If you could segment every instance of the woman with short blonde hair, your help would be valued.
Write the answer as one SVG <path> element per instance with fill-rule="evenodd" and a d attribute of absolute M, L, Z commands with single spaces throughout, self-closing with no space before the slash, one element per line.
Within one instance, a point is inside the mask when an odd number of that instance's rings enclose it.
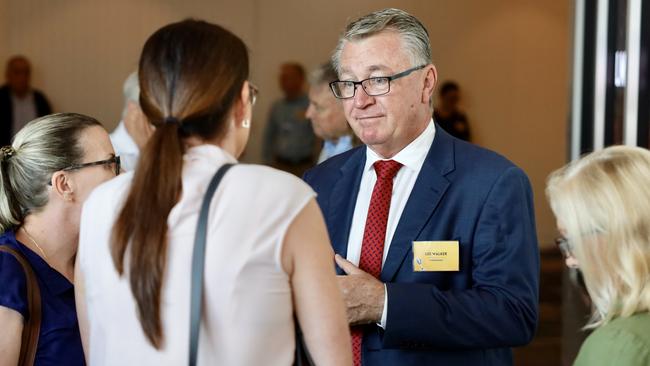
<path fill-rule="evenodd" d="M 650 151 L 636 147 L 616 146 L 592 153 L 554 172 L 548 179 L 547 195 L 565 241 L 584 275 L 585 283 L 594 305 L 594 313 L 586 328 L 599 328 L 585 341 L 575 365 L 650 365 L 650 244 Z"/>

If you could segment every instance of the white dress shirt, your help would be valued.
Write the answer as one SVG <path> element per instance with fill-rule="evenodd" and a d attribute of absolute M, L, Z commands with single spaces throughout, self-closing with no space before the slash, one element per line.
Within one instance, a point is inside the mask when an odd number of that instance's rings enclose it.
<path fill-rule="evenodd" d="M 395 160 L 403 165 L 394 179 L 390 208 L 388 217 L 382 263 L 382 267 L 386 259 L 392 239 L 400 218 L 435 136 L 435 125 L 432 119 L 425 130 L 412 142 L 390 159 L 386 159 L 367 147 L 366 152 L 366 161 L 355 206 L 347 248 L 347 260 L 358 266 L 360 260 L 363 236 L 372 193 L 377 177 L 373 165 L 377 160 Z M 385 291 L 384 308 L 380 324 L 383 329 L 386 325 L 387 303 L 387 292 Z"/>
<path fill-rule="evenodd" d="M 323 148 L 319 156 L 317 164 L 319 164 L 330 158 L 334 156 L 345 152 L 353 148 L 353 140 L 351 135 L 346 135 L 341 137 L 335 142 L 331 140 L 324 140 Z"/>
<path fill-rule="evenodd" d="M 124 171 L 131 171 L 135 169 L 139 156 L 139 148 L 128 132 L 122 120 L 110 135 L 111 142 L 117 155 L 120 156 L 121 164 Z"/>
<path fill-rule="evenodd" d="M 24 127 L 29 122 L 37 118 L 38 117 L 33 92 L 29 92 L 25 97 L 21 98 L 11 93 L 13 119 L 12 124 L 12 132 L 14 135 Z"/>

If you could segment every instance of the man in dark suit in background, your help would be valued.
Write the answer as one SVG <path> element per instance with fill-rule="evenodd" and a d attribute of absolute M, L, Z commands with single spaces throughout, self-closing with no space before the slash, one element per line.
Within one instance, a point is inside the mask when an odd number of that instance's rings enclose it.
<path fill-rule="evenodd" d="M 9 145 L 13 136 L 28 122 L 34 119 L 51 113 L 51 108 L 49 103 L 43 93 L 31 88 L 30 82 L 31 74 L 31 67 L 29 61 L 23 56 L 14 56 L 9 59 L 6 68 L 6 84 L 0 87 L 0 146 Z"/>
<path fill-rule="evenodd" d="M 439 102 L 436 106 L 433 117 L 435 122 L 443 128 L 448 133 L 455 137 L 465 141 L 471 141 L 471 134 L 470 127 L 467 116 L 463 112 L 459 110 L 460 92 L 460 88 L 456 82 L 448 81 L 443 83 L 439 90 Z"/>
<path fill-rule="evenodd" d="M 437 79 L 426 28 L 414 17 L 398 9 L 386 9 L 365 16 L 348 25 L 332 58 L 340 79 L 331 84 L 332 92 L 342 101 L 346 116 L 355 133 L 366 145 L 333 157 L 305 174 L 304 179 L 316 190 L 335 252 L 340 284 L 347 306 L 352 331 L 356 365 L 512 365 L 511 347 L 525 345 L 534 337 L 538 314 L 539 261 L 531 187 L 524 171 L 495 153 L 453 138 L 432 121 L 431 100 Z"/>

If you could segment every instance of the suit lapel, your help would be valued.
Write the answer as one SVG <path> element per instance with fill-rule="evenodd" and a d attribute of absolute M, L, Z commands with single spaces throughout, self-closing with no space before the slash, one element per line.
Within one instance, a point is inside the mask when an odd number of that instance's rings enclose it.
<path fill-rule="evenodd" d="M 334 251 L 344 257 L 347 255 L 347 247 L 352 219 L 360 186 L 361 179 L 366 158 L 365 147 L 361 147 L 340 168 L 340 175 L 333 188 L 331 193 L 329 206 L 331 209 L 329 214 L 330 218 L 328 226 L 330 237 Z M 337 271 L 342 273 L 337 266 Z"/>
<path fill-rule="evenodd" d="M 431 217 L 450 184 L 446 176 L 450 172 L 454 170 L 454 150 L 453 139 L 436 124 L 436 135 L 400 218 L 390 246 L 386 260 L 383 266 L 380 279 L 384 282 L 391 281 L 407 256 L 411 248 L 412 243 L 418 236 Z"/>

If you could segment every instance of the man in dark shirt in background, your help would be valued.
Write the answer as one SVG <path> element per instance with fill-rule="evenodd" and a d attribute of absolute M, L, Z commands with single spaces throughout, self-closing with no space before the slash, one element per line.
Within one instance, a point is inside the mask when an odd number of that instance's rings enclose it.
<path fill-rule="evenodd" d="M 291 62 L 282 64 L 280 71 L 279 81 L 284 97 L 273 104 L 266 127 L 264 142 L 263 157 L 267 163 L 279 169 L 301 176 L 305 170 L 314 165 L 317 150 L 316 139 L 310 120 L 306 116 L 306 112 L 309 105 L 309 100 L 305 90 L 305 69 L 298 63 Z"/>
<path fill-rule="evenodd" d="M 28 122 L 34 119 L 51 113 L 51 107 L 45 96 L 37 90 L 31 88 L 30 82 L 31 76 L 31 66 L 28 60 L 23 56 L 14 56 L 9 59 L 6 68 L 6 84 L 0 87 L 0 146 L 9 145 L 13 136 Z"/>
<path fill-rule="evenodd" d="M 460 99 L 460 89 L 457 83 L 451 81 L 447 81 L 441 85 L 439 96 L 439 103 L 434 106 L 434 112 L 433 117 L 435 122 L 439 124 L 444 130 L 453 136 L 466 141 L 470 141 L 471 137 L 469 123 L 465 114 L 460 111 L 458 107 Z"/>

